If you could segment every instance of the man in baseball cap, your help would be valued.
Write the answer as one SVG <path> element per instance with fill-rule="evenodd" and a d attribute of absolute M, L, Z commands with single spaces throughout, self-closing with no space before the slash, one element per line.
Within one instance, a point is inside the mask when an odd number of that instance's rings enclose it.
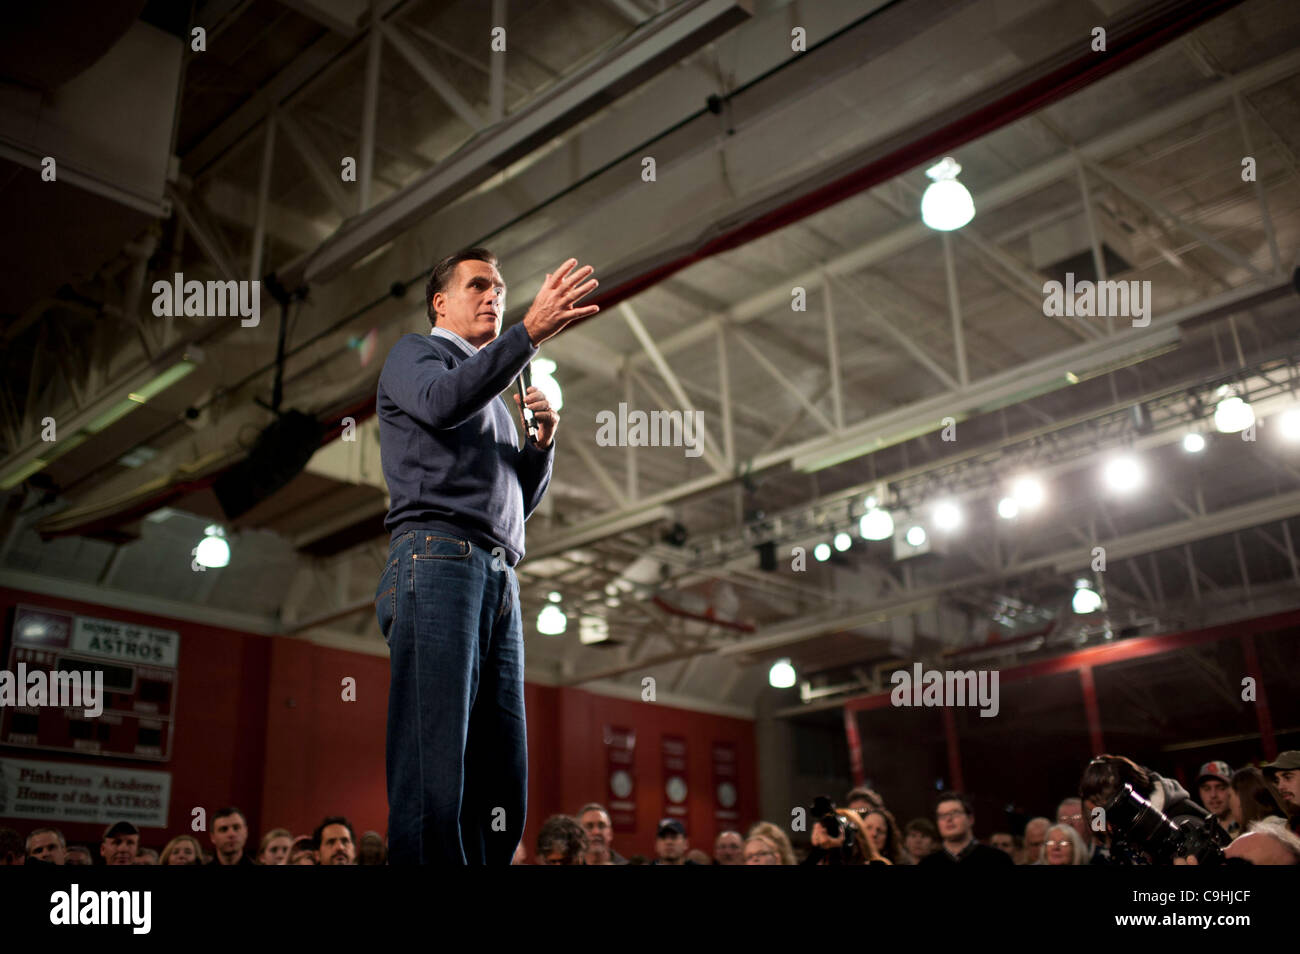
<path fill-rule="evenodd" d="M 1276 787 L 1286 801 L 1285 809 L 1292 814 L 1300 810 L 1300 750 L 1290 750 L 1280 753 L 1276 760 L 1262 767 L 1263 773 Z"/>
<path fill-rule="evenodd" d="M 1197 801 L 1215 816 L 1220 826 L 1230 835 L 1236 837 L 1240 827 L 1232 814 L 1230 794 L 1231 772 L 1230 766 L 1222 760 L 1215 760 L 1204 763 L 1197 773 L 1196 783 L 1198 794 Z"/>
<path fill-rule="evenodd" d="M 656 858 L 651 864 L 658 865 L 687 865 L 695 863 L 684 858 L 689 846 L 683 823 L 676 818 L 664 818 L 658 823 L 656 835 Z"/>
<path fill-rule="evenodd" d="M 139 845 L 139 830 L 129 821 L 119 821 L 112 824 L 105 829 L 101 845 L 101 854 L 107 865 L 134 865 Z"/>

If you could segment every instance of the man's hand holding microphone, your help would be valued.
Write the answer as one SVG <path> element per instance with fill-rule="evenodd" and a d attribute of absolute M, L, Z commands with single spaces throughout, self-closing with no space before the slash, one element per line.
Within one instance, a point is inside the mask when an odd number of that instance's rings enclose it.
<path fill-rule="evenodd" d="M 577 306 L 578 302 L 598 287 L 598 281 L 590 277 L 595 269 L 591 266 L 578 267 L 577 259 L 569 258 L 554 272 L 549 272 L 522 323 L 533 346 L 538 346 L 575 320 L 596 314 L 600 309 L 598 305 Z M 550 446 L 560 418 L 540 389 L 527 384 L 527 367 L 523 384 L 526 388 L 524 403 L 520 404 L 520 394 L 513 395 L 529 433 L 536 431 L 536 446 L 542 450 Z"/>

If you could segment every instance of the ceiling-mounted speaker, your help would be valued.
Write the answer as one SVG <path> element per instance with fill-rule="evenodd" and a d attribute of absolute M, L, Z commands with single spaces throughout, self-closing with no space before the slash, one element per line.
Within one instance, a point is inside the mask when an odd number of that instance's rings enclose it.
<path fill-rule="evenodd" d="M 245 460 L 236 465 L 215 481 L 213 490 L 227 518 L 234 520 L 281 489 L 300 473 L 319 447 L 326 429 L 315 417 L 295 410 L 290 410 L 277 418 L 261 433 Z"/>

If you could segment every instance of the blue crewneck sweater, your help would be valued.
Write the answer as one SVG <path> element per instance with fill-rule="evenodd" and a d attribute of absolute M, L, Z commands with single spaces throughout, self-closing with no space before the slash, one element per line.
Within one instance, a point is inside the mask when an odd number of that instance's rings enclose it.
<path fill-rule="evenodd" d="M 454 531 L 486 549 L 501 546 L 512 567 L 524 554 L 524 522 L 538 506 L 550 482 L 554 457 L 554 440 L 545 452 L 526 440 L 521 451 L 513 412 L 501 393 L 513 383 L 526 363 L 538 352 L 519 323 L 469 357 L 451 341 L 438 336 L 406 334 L 391 349 L 376 388 L 382 464 L 392 503 L 384 524 L 393 537 L 415 528 L 439 528 Z"/>

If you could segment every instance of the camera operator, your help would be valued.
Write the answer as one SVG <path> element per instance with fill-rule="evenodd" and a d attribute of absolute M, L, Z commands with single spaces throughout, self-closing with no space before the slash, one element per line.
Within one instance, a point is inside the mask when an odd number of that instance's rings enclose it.
<path fill-rule="evenodd" d="M 1101 806 L 1104 810 L 1112 863 L 1125 865 L 1170 864 L 1176 857 L 1197 856 L 1200 863 L 1223 863 L 1223 849 L 1230 840 L 1214 815 L 1191 799 L 1188 792 L 1175 780 L 1165 778 L 1123 756 L 1103 755 L 1093 760 L 1084 771 L 1080 784 L 1080 795 L 1086 807 Z"/>
<path fill-rule="evenodd" d="M 812 847 L 803 865 L 851 865 L 874 864 L 887 865 L 891 863 L 878 853 L 866 834 L 865 824 L 861 816 L 852 810 L 836 808 L 827 796 L 819 796 L 812 804 L 811 817 L 815 820 L 811 832 Z"/>

